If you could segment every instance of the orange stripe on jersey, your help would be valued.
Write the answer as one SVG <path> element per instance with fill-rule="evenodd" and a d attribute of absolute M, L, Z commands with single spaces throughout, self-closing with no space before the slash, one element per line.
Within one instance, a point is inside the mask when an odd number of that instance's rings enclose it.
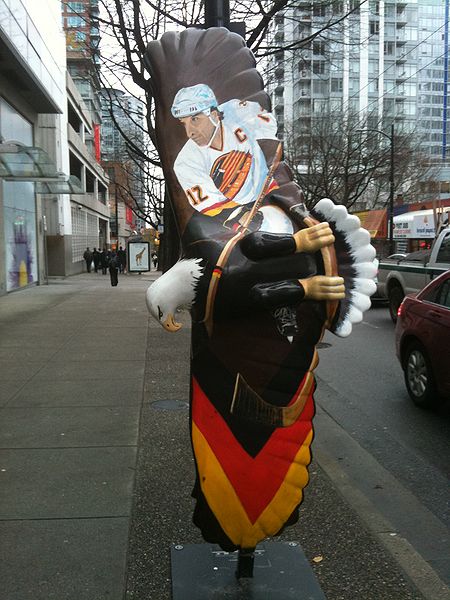
<path fill-rule="evenodd" d="M 235 202 L 231 201 L 225 201 L 222 203 L 217 203 L 212 206 L 208 208 L 206 208 L 200 211 L 202 213 L 209 216 L 214 216 L 218 214 L 224 210 L 224 209 L 237 207 L 239 205 Z"/>
<path fill-rule="evenodd" d="M 242 156 L 240 153 L 235 156 L 233 161 L 227 169 L 222 182 L 221 188 L 222 194 L 224 192 L 235 174 L 237 170 L 240 170 L 245 162 L 246 156 Z"/>

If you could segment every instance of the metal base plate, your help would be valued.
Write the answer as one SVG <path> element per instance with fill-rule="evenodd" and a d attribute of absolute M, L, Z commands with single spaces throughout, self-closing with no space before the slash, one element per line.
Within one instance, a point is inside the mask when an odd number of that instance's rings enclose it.
<path fill-rule="evenodd" d="M 267 542 L 259 544 L 255 551 L 254 574 L 253 578 L 236 579 L 237 552 L 229 553 L 221 550 L 218 546 L 206 544 L 175 545 L 171 547 L 172 585 L 172 600 L 292 600 L 326 600 L 306 557 L 298 543 L 292 542 Z"/>

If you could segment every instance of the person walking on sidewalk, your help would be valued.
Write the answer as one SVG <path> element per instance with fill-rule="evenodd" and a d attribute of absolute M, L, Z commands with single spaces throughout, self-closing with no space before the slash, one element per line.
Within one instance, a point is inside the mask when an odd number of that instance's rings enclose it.
<path fill-rule="evenodd" d="M 83 255 L 83 257 L 86 263 L 87 271 L 89 274 L 91 271 L 91 266 L 93 258 L 93 255 L 89 248 L 90 247 L 87 247 Z"/>
<path fill-rule="evenodd" d="M 100 254 L 95 247 L 94 247 L 92 255 L 93 255 L 94 269 L 97 274 L 98 270 L 98 269 L 100 261 Z"/>
<path fill-rule="evenodd" d="M 102 270 L 102 274 L 106 276 L 108 266 L 107 257 L 107 253 L 106 248 L 105 249 L 104 247 L 100 253 L 100 266 Z"/>
<path fill-rule="evenodd" d="M 119 271 L 120 273 L 124 273 L 126 269 L 126 250 L 124 250 L 120 245 L 117 255 L 118 255 L 119 263 Z"/>
<path fill-rule="evenodd" d="M 110 272 L 111 285 L 114 287 L 118 285 L 118 275 L 119 263 L 119 259 L 116 252 L 114 250 L 110 253 L 109 260 L 109 274 Z"/>

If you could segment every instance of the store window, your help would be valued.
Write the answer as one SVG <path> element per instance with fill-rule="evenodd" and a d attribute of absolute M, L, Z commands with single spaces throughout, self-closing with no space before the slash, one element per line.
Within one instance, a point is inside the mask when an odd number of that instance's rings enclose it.
<path fill-rule="evenodd" d="M 38 276 L 37 261 L 35 192 L 33 183 L 0 180 L 2 188 L 4 220 L 3 228 L 5 248 L 5 256 L 7 279 L 6 285 L 7 291 L 15 290 L 37 281 Z M 31 123 L 2 98 L 0 98 L 0 138 L 4 141 L 15 141 L 27 146 L 33 145 L 33 128 Z"/>

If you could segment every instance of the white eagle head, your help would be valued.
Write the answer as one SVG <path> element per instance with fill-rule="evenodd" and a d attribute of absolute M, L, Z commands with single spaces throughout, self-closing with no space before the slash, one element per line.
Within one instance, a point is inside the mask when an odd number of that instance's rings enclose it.
<path fill-rule="evenodd" d="M 200 265 L 202 259 L 184 259 L 177 262 L 174 266 L 155 281 L 148 289 L 146 293 L 146 301 L 147 307 L 150 313 L 162 326 L 166 330 L 172 332 L 178 331 L 183 325 L 175 320 L 175 314 L 177 311 L 190 308 L 195 298 L 197 283 L 203 273 L 203 269 Z"/>

